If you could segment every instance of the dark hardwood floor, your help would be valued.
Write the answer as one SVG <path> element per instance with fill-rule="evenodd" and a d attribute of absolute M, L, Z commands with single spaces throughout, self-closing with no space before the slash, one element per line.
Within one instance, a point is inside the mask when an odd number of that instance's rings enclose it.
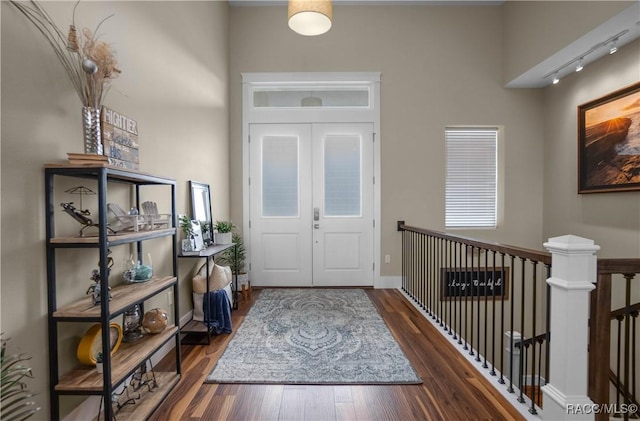
<path fill-rule="evenodd" d="M 182 378 L 180 382 L 154 414 L 151 420 L 290 420 L 294 421 L 311 420 L 443 420 L 524 420 L 522 416 L 497 392 L 487 382 L 398 291 L 366 289 L 367 292 L 424 383 L 420 385 L 375 385 L 371 386 L 289 385 L 203 384 L 204 379 L 212 369 L 233 335 L 221 335 L 214 338 L 211 344 L 202 346 L 182 345 Z M 239 327 L 252 303 L 259 296 L 260 290 L 255 290 L 251 298 L 240 302 L 239 309 L 232 313 L 234 331 Z M 169 358 L 157 365 L 158 371 L 172 363 Z"/>

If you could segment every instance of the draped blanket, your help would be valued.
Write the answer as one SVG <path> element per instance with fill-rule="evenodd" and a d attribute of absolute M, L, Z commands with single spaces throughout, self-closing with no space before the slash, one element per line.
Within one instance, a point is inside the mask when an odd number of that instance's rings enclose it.
<path fill-rule="evenodd" d="M 216 334 L 232 332 L 231 313 L 231 308 L 228 296 L 224 290 L 220 289 L 221 290 L 212 291 L 205 293 L 203 299 L 204 321 Z"/>

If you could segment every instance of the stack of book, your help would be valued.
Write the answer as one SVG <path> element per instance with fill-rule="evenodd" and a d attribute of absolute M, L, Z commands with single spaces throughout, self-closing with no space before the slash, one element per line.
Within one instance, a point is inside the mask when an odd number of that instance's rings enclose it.
<path fill-rule="evenodd" d="M 75 165 L 89 165 L 104 164 L 108 164 L 108 157 L 104 155 L 93 154 L 73 153 L 67 153 L 69 163 Z"/>

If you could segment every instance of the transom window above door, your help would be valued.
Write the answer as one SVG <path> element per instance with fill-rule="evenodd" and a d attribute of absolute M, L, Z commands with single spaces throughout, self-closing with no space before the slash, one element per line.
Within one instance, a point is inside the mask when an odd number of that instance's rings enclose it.
<path fill-rule="evenodd" d="M 361 87 L 313 86 L 306 87 L 286 88 L 280 87 L 276 88 L 260 87 L 253 90 L 253 106 L 256 108 L 296 108 L 305 107 L 328 108 L 342 107 L 357 108 L 368 108 L 370 105 L 370 92 L 368 87 Z"/>

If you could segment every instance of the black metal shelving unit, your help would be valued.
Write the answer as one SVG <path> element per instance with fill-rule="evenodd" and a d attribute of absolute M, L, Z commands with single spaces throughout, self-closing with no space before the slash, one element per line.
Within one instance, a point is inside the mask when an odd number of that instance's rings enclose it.
<path fill-rule="evenodd" d="M 181 377 L 180 335 L 178 306 L 179 298 L 177 271 L 176 180 L 108 166 L 104 164 L 74 165 L 62 163 L 45 165 L 46 249 L 48 304 L 48 327 L 50 402 L 50 417 L 54 420 L 60 420 L 60 396 L 65 395 L 97 395 L 102 397 L 103 413 L 97 414 L 99 419 L 147 419 Z M 135 187 L 135 207 L 140 208 L 140 188 L 144 186 L 168 186 L 171 196 L 171 220 L 167 228 L 110 235 L 107 228 L 107 192 L 109 183 L 124 183 Z M 98 216 L 98 236 L 89 237 L 71 236 L 57 237 L 55 231 L 56 206 L 54 191 L 54 180 L 59 176 L 97 180 Z M 136 243 L 138 258 L 142 262 L 142 242 L 157 238 L 166 238 L 172 240 L 172 275 L 153 278 L 147 282 L 116 286 L 111 292 L 114 298 L 109 301 L 108 251 L 110 247 Z M 101 286 L 101 304 L 94 306 L 89 296 L 68 305 L 57 307 L 57 288 L 56 251 L 61 248 L 90 248 L 98 251 Z M 146 300 L 170 288 L 174 291 L 174 325 L 168 327 L 160 334 L 146 336 L 138 342 L 123 344 L 115 354 L 110 356 L 110 321 L 135 304 L 143 305 Z M 112 404 L 112 393 L 155 353 L 173 339 L 175 343 L 175 372 L 154 373 L 158 385 L 149 401 L 132 411 L 114 415 Z M 87 322 L 100 323 L 104 371 L 101 375 L 92 366 L 80 365 L 64 373 L 59 372 L 58 330 L 63 322 Z"/>

